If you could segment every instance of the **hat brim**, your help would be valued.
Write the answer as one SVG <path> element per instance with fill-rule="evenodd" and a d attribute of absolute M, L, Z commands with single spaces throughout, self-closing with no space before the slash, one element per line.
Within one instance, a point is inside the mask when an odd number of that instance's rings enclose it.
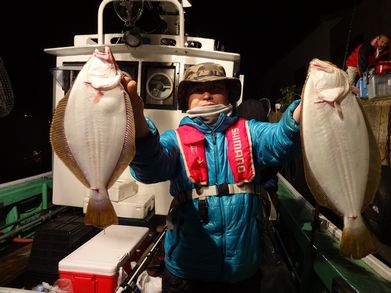
<path fill-rule="evenodd" d="M 178 101 L 180 110 L 187 110 L 188 106 L 188 102 L 186 96 L 188 87 L 195 84 L 206 83 L 217 81 L 225 81 L 227 88 L 229 92 L 229 101 L 232 103 L 236 103 L 240 99 L 241 93 L 241 83 L 239 79 L 234 77 L 222 77 L 218 76 L 210 77 L 209 75 L 208 79 L 194 80 L 183 80 L 179 83 L 178 90 Z"/>

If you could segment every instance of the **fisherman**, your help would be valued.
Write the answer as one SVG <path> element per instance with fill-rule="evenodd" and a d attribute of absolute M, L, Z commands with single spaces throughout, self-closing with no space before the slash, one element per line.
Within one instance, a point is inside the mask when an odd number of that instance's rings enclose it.
<path fill-rule="evenodd" d="M 389 40 L 389 36 L 383 33 L 381 33 L 371 40 L 360 44 L 354 49 L 348 57 L 346 61 L 346 65 L 347 67 L 346 71 L 348 75 L 349 83 L 352 86 L 354 86 L 356 82 L 357 76 L 361 76 L 367 70 L 369 66 L 380 61 L 384 61 L 388 60 L 390 52 L 390 48 L 388 46 Z"/>
<path fill-rule="evenodd" d="M 256 171 L 260 167 L 280 165 L 294 155 L 299 143 L 299 133 L 300 101 L 294 101 L 287 109 L 278 123 L 259 122 L 254 120 L 239 119 L 234 113 L 235 104 L 240 97 L 241 83 L 239 79 L 226 76 L 223 66 L 213 63 L 202 63 L 188 67 L 178 88 L 178 100 L 180 109 L 187 113 L 176 130 L 169 130 L 160 135 L 152 121 L 144 117 L 144 108 L 142 99 L 136 93 L 136 82 L 125 76 L 123 81 L 131 98 L 136 126 L 136 155 L 130 166 L 132 174 L 138 181 L 148 184 L 170 180 L 170 192 L 174 199 L 167 219 L 171 220 L 165 239 L 165 270 L 162 282 L 163 292 L 260 292 L 260 282 L 262 202 L 258 193 L 258 188 L 262 178 Z"/>

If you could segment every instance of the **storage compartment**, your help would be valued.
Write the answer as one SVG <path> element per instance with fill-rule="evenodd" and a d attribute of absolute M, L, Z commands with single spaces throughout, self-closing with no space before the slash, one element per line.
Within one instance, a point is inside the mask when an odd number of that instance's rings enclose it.
<path fill-rule="evenodd" d="M 118 217 L 142 219 L 146 217 L 149 212 L 153 210 L 154 206 L 154 194 L 137 194 L 131 197 L 130 197 L 118 202 L 112 202 L 114 208 Z M 89 199 L 87 196 L 84 200 L 84 204 L 83 209 L 84 213 L 86 213 Z"/>
<path fill-rule="evenodd" d="M 147 236 L 149 229 L 145 227 L 141 227 L 117 225 L 111 225 L 73 252 L 59 262 L 59 272 L 60 278 L 65 278 L 70 279 L 75 293 L 79 292 L 88 293 L 112 293 L 116 289 L 118 282 L 122 282 L 121 271 L 129 272 L 132 253 L 135 253 L 137 248 Z"/>
<path fill-rule="evenodd" d="M 391 96 L 391 74 L 386 74 L 382 75 L 373 75 L 369 76 L 368 91 L 368 98 L 386 97 Z"/>

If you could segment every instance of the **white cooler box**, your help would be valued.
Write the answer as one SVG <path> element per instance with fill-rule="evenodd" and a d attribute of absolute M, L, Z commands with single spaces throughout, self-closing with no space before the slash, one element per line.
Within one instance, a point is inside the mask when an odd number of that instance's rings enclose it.
<path fill-rule="evenodd" d="M 118 276 L 122 267 L 129 272 L 131 257 L 133 254 L 147 236 L 149 229 L 145 227 L 141 227 L 118 225 L 111 225 L 74 251 L 59 262 L 59 274 L 60 278 L 66 278 L 72 281 L 74 293 L 113 293 L 119 282 L 124 281 Z"/>
<path fill-rule="evenodd" d="M 138 191 L 138 186 L 136 181 L 134 180 L 130 180 L 118 179 L 108 191 L 110 199 L 115 202 L 117 202 L 127 198 L 135 195 Z"/>
<path fill-rule="evenodd" d="M 148 213 L 153 210 L 154 206 L 154 202 L 155 202 L 153 194 L 143 194 L 141 193 L 127 198 L 121 201 L 115 202 L 111 201 L 118 217 L 131 218 L 142 219 L 146 217 Z M 84 199 L 83 210 L 86 214 L 89 199 L 90 198 L 86 197 Z"/>
<path fill-rule="evenodd" d="M 136 181 L 135 180 L 127 179 L 118 179 L 109 189 L 108 191 L 110 199 L 110 200 L 114 202 L 118 202 L 125 199 L 135 195 L 138 191 L 138 185 Z M 90 197 L 91 191 L 90 189 L 86 189 L 86 195 Z"/>

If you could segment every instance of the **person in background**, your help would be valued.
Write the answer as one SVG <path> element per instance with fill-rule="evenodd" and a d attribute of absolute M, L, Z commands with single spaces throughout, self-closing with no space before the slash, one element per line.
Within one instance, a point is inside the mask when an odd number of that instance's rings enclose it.
<path fill-rule="evenodd" d="M 160 134 L 151 120 L 144 117 L 144 108 L 142 99 L 137 95 L 136 82 L 127 77 L 123 77 L 123 83 L 130 96 L 134 113 L 136 132 L 136 154 L 130 166 L 131 173 L 138 181 L 148 184 L 170 180 L 170 193 L 173 197 L 165 239 L 165 270 L 162 281 L 162 292 L 261 292 L 260 276 L 262 225 L 262 203 L 256 187 L 262 180 L 261 175 L 256 172 L 259 167 L 278 166 L 295 155 L 300 142 L 300 100 L 294 101 L 288 108 L 278 123 L 266 123 L 253 120 L 240 119 L 233 111 L 241 93 L 241 83 L 239 79 L 227 76 L 223 67 L 215 63 L 202 63 L 188 67 L 178 87 L 178 102 L 181 110 L 186 111 L 187 115 L 181 120 L 178 128 Z"/>
<path fill-rule="evenodd" d="M 348 57 L 346 61 L 346 65 L 347 67 L 346 71 L 348 75 L 348 79 L 351 86 L 354 87 L 358 78 L 367 70 L 369 66 L 380 61 L 385 61 L 389 59 L 390 49 L 388 44 L 389 42 L 389 35 L 382 33 L 377 36 L 371 40 L 358 45 L 351 53 Z M 358 91 L 355 88 L 353 92 Z"/>

